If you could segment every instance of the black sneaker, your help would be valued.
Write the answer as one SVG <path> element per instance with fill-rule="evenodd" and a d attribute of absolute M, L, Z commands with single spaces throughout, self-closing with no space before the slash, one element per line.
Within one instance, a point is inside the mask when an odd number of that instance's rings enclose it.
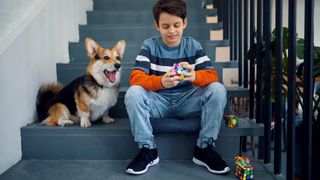
<path fill-rule="evenodd" d="M 148 169 L 149 167 L 154 165 L 158 163 L 159 161 L 157 150 L 158 149 L 150 149 L 143 147 L 133 161 L 128 165 L 126 172 L 130 174 L 136 174 L 136 175 L 145 173 Z"/>
<path fill-rule="evenodd" d="M 224 174 L 229 172 L 230 170 L 226 163 L 221 157 L 213 148 L 210 144 L 208 147 L 204 148 L 199 148 L 197 145 L 194 152 L 194 156 L 192 160 L 195 164 L 202 166 L 205 166 L 208 170 L 209 172 L 217 174 Z"/>

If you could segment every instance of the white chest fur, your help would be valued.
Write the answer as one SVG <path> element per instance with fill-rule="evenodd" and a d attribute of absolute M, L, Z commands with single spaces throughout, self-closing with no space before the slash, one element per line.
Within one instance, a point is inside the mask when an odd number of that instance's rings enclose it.
<path fill-rule="evenodd" d="M 115 105 L 117 100 L 118 94 L 118 88 L 103 88 L 97 92 L 97 97 L 96 99 L 92 99 L 89 103 L 90 109 L 90 120 L 94 121 L 98 119 L 103 115 L 107 113 L 108 113 L 109 108 Z"/>

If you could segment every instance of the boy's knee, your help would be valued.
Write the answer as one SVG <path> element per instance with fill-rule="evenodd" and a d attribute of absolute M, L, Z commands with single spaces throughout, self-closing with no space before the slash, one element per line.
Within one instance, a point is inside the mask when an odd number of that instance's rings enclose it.
<path fill-rule="evenodd" d="M 210 84 L 206 87 L 208 88 L 207 91 L 208 91 L 217 98 L 226 99 L 227 92 L 225 86 L 218 82 L 214 82 Z"/>
<path fill-rule="evenodd" d="M 144 96 L 144 93 L 145 95 L 147 91 L 142 87 L 137 85 L 133 85 L 135 86 L 131 86 L 127 91 L 125 95 L 125 102 L 130 101 L 138 101 L 139 99 L 140 98 Z"/>

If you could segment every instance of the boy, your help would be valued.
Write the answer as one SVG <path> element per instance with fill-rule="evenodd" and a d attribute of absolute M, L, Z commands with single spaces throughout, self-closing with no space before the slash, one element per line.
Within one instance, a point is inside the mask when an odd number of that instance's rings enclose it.
<path fill-rule="evenodd" d="M 153 6 L 153 13 L 155 20 L 155 27 L 159 31 L 161 36 L 155 37 L 145 40 L 137 57 L 130 79 L 131 86 L 128 90 L 125 97 L 125 102 L 131 125 L 132 132 L 135 140 L 139 144 L 140 151 L 133 161 L 129 164 L 126 171 L 130 174 L 142 174 L 146 172 L 149 167 L 158 163 L 159 159 L 150 122 L 150 118 L 161 118 L 170 117 L 185 118 L 196 113 L 201 113 L 201 128 L 194 152 L 193 162 L 198 165 L 205 166 L 211 173 L 222 174 L 228 173 L 230 169 L 225 162 L 213 148 L 214 142 L 217 138 L 219 131 L 221 121 L 226 103 L 226 90 L 218 81 L 217 73 L 213 68 L 210 60 L 206 55 L 200 44 L 190 37 L 186 37 L 182 36 L 183 32 L 187 25 L 186 12 L 186 3 L 182 0 L 160 0 Z M 184 79 L 180 81 L 179 76 L 175 76 L 175 72 L 170 71 L 174 63 L 178 63 L 184 68 L 188 69 L 188 72 L 183 72 Z"/>

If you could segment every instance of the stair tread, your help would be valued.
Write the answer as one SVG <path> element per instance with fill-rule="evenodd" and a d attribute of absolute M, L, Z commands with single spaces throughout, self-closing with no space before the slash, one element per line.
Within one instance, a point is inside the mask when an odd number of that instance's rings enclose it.
<path fill-rule="evenodd" d="M 228 180 L 235 179 L 234 173 L 235 169 L 232 161 L 227 162 L 231 169 L 230 173 L 223 176 L 210 173 L 204 168 L 196 165 L 190 160 L 162 160 L 160 156 L 160 163 L 150 168 L 146 174 L 139 176 L 130 176 L 125 171 L 126 166 L 130 163 L 130 160 L 53 160 L 22 160 L 5 172 L 0 175 L 0 179 L 6 180 L 13 179 L 76 179 L 80 180 L 93 179 L 98 179 L 131 180 L 136 178 L 149 180 L 151 179 L 155 180 L 159 179 L 177 179 L 192 180 L 197 179 L 206 180 L 217 179 Z M 254 178 L 261 180 L 274 179 L 273 175 L 267 171 L 264 165 L 258 161 L 253 161 L 254 171 Z"/>
<path fill-rule="evenodd" d="M 109 124 L 105 124 L 100 121 L 93 123 L 90 128 L 83 128 L 78 124 L 73 125 L 64 127 L 58 126 L 50 127 L 52 126 L 45 126 L 38 123 L 33 123 L 26 126 L 22 128 L 22 132 L 25 136 L 30 135 L 43 135 L 50 136 L 48 135 L 62 136 L 77 135 L 81 134 L 82 136 L 87 135 L 91 136 L 110 135 L 126 135 L 131 136 L 131 132 L 129 119 L 125 118 L 115 118 L 115 123 Z M 239 118 L 238 127 L 234 128 L 229 128 L 225 127 L 224 123 L 222 122 L 219 136 L 235 136 L 239 135 L 244 136 L 256 135 L 259 136 L 263 135 L 263 130 L 262 132 L 264 126 L 261 124 L 257 124 L 252 120 L 244 118 Z M 180 124 L 183 125 L 183 121 L 192 121 L 196 123 L 200 119 L 195 119 L 179 120 L 171 118 L 167 118 L 156 123 L 158 127 L 168 122 L 173 121 L 181 121 Z M 158 134 L 173 133 L 171 132 L 164 132 L 160 129 L 154 134 Z M 176 132 L 179 133 L 191 133 L 189 132 Z M 154 128 L 154 131 L 157 131 L 157 128 Z"/>
<path fill-rule="evenodd" d="M 100 24 L 80 25 L 79 28 L 80 39 L 81 41 L 87 37 L 91 37 L 93 39 L 97 41 L 106 40 L 117 40 L 124 39 L 127 41 L 133 40 L 142 41 L 153 36 L 158 36 L 159 32 L 153 27 L 153 21 L 148 24 L 111 24 L 113 25 L 107 24 Z M 193 23 L 188 26 L 184 31 L 184 35 L 188 36 L 192 36 L 194 38 L 198 40 L 210 39 L 210 30 L 222 30 L 224 24 L 220 23 L 210 24 L 201 23 L 197 24 Z"/>
<path fill-rule="evenodd" d="M 84 42 L 82 40 L 81 42 L 77 42 L 69 43 L 69 52 L 70 62 L 73 63 L 88 63 L 88 57 L 84 46 Z M 202 47 L 207 53 L 207 55 L 213 62 L 215 58 L 215 48 L 218 47 L 224 47 L 229 46 L 229 40 L 221 40 L 215 41 L 205 40 L 201 41 L 202 40 L 198 41 L 202 46 Z M 133 63 L 135 58 L 140 50 L 141 49 L 142 41 L 126 41 L 126 49 L 124 54 L 124 58 L 122 62 L 122 63 L 126 63 L 130 61 Z M 103 47 L 109 48 L 113 47 L 116 43 L 118 41 L 95 41 Z"/>
<path fill-rule="evenodd" d="M 59 64 L 59 68 L 63 67 L 64 68 L 78 68 L 85 67 L 89 64 L 87 63 L 89 62 L 83 61 L 78 60 L 78 61 L 73 59 L 70 63 L 67 64 L 63 63 L 57 63 Z M 238 61 L 230 61 L 226 62 L 212 62 L 213 67 L 218 68 L 238 68 Z M 133 61 L 129 61 L 123 60 L 123 62 L 121 62 L 122 67 L 134 67 L 132 66 L 136 63 Z M 88 58 L 87 61 L 89 61 Z"/>
<path fill-rule="evenodd" d="M 93 10 L 87 11 L 87 14 L 121 14 L 125 13 L 138 14 L 143 14 L 148 13 L 152 15 L 152 19 L 153 18 L 152 11 L 151 9 L 142 9 L 138 11 L 134 9 L 132 9 L 122 10 L 120 11 L 116 9 L 105 10 L 101 9 L 99 10 Z M 216 14 L 218 10 L 217 8 L 212 8 L 214 9 L 204 9 L 200 11 L 197 9 L 191 9 L 187 11 L 188 13 L 188 17 L 191 14 Z"/>
<path fill-rule="evenodd" d="M 225 46 L 229 45 L 229 40 L 196 40 L 203 46 L 214 46 L 221 45 Z M 110 47 L 114 45 L 116 45 L 114 44 L 119 41 L 114 40 L 113 41 L 103 40 L 97 40 L 96 42 L 100 44 L 101 46 Z M 141 47 L 141 43 L 143 42 L 130 40 L 128 41 L 126 41 L 126 48 L 131 47 L 137 47 L 135 46 Z M 84 40 L 77 42 L 71 42 L 70 41 L 69 46 L 75 46 L 84 47 Z"/>
<path fill-rule="evenodd" d="M 155 29 L 153 26 L 153 20 L 151 23 L 135 24 L 137 23 L 119 24 L 93 24 L 83 25 L 79 25 L 80 28 L 85 29 L 113 29 L 120 28 L 129 27 L 131 28 L 127 30 L 138 29 Z M 189 24 L 187 29 L 195 28 L 199 28 L 207 27 L 213 29 L 222 29 L 223 27 L 222 21 L 217 23 L 210 24 L 202 23 L 195 23 Z"/>
<path fill-rule="evenodd" d="M 113 1 L 95 0 L 93 5 L 93 9 L 96 10 L 107 10 L 112 9 L 123 10 L 124 5 L 126 8 L 127 9 L 147 9 L 152 10 L 153 4 L 154 6 L 155 1 L 145 0 L 134 1 L 130 1 L 124 0 L 126 1 L 121 0 Z M 205 4 L 205 3 L 199 0 L 200 1 L 191 0 L 187 0 L 184 2 L 186 2 L 188 10 L 192 9 L 196 9 L 200 10 L 205 8 L 203 8 Z"/>

